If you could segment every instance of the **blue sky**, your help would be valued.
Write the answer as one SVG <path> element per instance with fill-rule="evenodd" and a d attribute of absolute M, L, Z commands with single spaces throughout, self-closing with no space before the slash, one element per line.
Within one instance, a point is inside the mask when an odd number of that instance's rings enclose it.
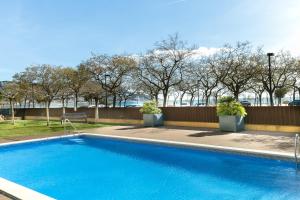
<path fill-rule="evenodd" d="M 165 38 L 170 34 L 178 32 L 182 39 L 202 47 L 215 48 L 220 47 L 225 43 L 233 43 L 246 40 L 251 41 L 255 45 L 263 45 L 267 51 L 276 51 L 280 49 L 290 50 L 296 56 L 300 56 L 300 0 L 294 0 L 155 0 L 33 0 L 0 0 L 0 80 L 9 80 L 13 74 L 22 70 L 31 64 L 42 63 L 67 66 L 75 66 L 85 59 L 89 57 L 91 52 L 112 54 L 125 53 L 131 53 L 135 54 L 142 53 L 153 47 L 154 42 Z"/>

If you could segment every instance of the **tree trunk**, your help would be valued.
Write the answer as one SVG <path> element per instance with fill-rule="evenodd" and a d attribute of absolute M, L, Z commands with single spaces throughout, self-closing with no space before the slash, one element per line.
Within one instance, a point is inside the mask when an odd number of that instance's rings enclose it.
<path fill-rule="evenodd" d="M 98 105 L 98 98 L 93 99 L 95 100 L 95 124 L 99 118 L 99 114 Z"/>
<path fill-rule="evenodd" d="M 78 101 L 78 93 L 75 93 L 74 100 L 74 111 L 76 112 L 77 111 Z"/>
<path fill-rule="evenodd" d="M 205 96 L 205 105 L 208 106 L 209 102 L 209 97 L 210 97 L 207 93 L 209 92 L 206 92 L 204 96 Z"/>
<path fill-rule="evenodd" d="M 168 92 L 167 94 L 167 92 L 163 92 L 163 107 L 166 107 L 167 103 Z"/>
<path fill-rule="evenodd" d="M 278 106 L 282 105 L 281 104 L 281 99 L 283 99 L 279 97 L 278 100 Z"/>
<path fill-rule="evenodd" d="M 46 101 L 46 114 L 47 122 L 47 126 L 50 126 L 50 116 L 49 111 L 50 103 L 52 103 L 48 101 L 47 103 Z"/>
<path fill-rule="evenodd" d="M 159 104 L 158 99 L 158 94 L 156 94 L 155 97 L 156 104 L 158 107 L 158 102 Z M 300 90 L 299 91 L 300 93 Z"/>
<path fill-rule="evenodd" d="M 293 101 L 295 101 L 296 97 L 296 88 L 294 86 L 293 91 Z"/>
<path fill-rule="evenodd" d="M 27 104 L 27 96 L 24 100 L 24 104 L 23 108 L 26 108 Z"/>
<path fill-rule="evenodd" d="M 62 115 L 65 115 L 65 100 L 66 99 L 62 98 Z"/>
<path fill-rule="evenodd" d="M 236 91 L 232 94 L 234 94 L 234 97 L 236 101 L 239 101 L 239 93 L 240 92 Z"/>
<path fill-rule="evenodd" d="M 193 105 L 194 95 L 191 95 L 190 102 L 190 106 L 192 106 Z"/>
<path fill-rule="evenodd" d="M 273 93 L 272 91 L 267 91 L 269 95 L 269 101 L 270 99 L 269 103 L 270 101 L 270 106 L 274 106 Z"/>
<path fill-rule="evenodd" d="M 182 105 L 184 96 L 185 94 L 185 92 L 183 92 L 180 96 L 180 107 Z"/>
<path fill-rule="evenodd" d="M 14 107 L 14 103 L 11 99 L 10 101 L 11 113 L 11 121 L 14 126 L 15 124 L 15 120 Z"/>
<path fill-rule="evenodd" d="M 216 106 L 218 102 L 218 93 L 214 95 L 215 103 Z"/>
<path fill-rule="evenodd" d="M 258 97 L 259 99 L 259 105 L 262 106 L 262 93 L 258 95 L 260 96 Z"/>
<path fill-rule="evenodd" d="M 114 93 L 113 98 L 113 108 L 115 108 L 117 99 L 117 97 Z"/>

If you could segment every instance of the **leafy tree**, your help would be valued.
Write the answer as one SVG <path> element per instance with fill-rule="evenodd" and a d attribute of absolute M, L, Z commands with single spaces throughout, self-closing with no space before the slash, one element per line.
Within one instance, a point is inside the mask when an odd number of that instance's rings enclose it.
<path fill-rule="evenodd" d="M 86 100 L 93 100 L 95 103 L 95 123 L 99 118 L 99 110 L 98 112 L 99 102 L 103 101 L 102 102 L 102 104 L 105 97 L 105 93 L 100 83 L 92 80 L 89 81 L 87 81 L 83 86 L 82 90 L 81 95 L 83 95 Z"/>
<path fill-rule="evenodd" d="M 14 81 L 18 83 L 21 87 L 22 89 L 26 91 L 26 93 L 24 93 L 24 107 L 26 107 L 27 106 L 26 101 L 28 101 L 28 106 L 30 107 L 31 103 L 33 108 L 35 107 L 35 102 L 36 98 L 35 93 L 36 95 L 36 84 L 37 72 L 37 68 L 36 66 L 26 67 L 25 71 L 18 73 L 13 76 Z"/>
<path fill-rule="evenodd" d="M 86 70 L 85 69 L 83 65 L 81 65 L 76 68 L 77 69 L 71 68 L 66 68 L 64 71 L 66 77 L 67 83 L 67 85 L 66 86 L 70 88 L 74 96 L 74 111 L 77 111 L 78 103 L 78 96 L 82 87 L 90 78 L 90 73 Z"/>
<path fill-rule="evenodd" d="M 22 96 L 23 94 L 18 84 L 14 82 L 10 82 L 12 83 L 5 84 L 3 88 L 2 87 L 1 95 L 3 98 L 9 101 L 11 113 L 11 120 L 13 125 L 15 124 L 15 120 L 14 105 Z"/>
<path fill-rule="evenodd" d="M 288 92 L 289 91 L 288 88 L 282 87 L 283 88 L 279 88 L 275 90 L 275 97 L 278 98 L 278 105 L 281 105 L 281 101 L 283 97 L 284 99 L 284 97 Z"/>
<path fill-rule="evenodd" d="M 61 67 L 52 66 L 47 64 L 44 64 L 36 66 L 37 71 L 36 75 L 37 89 L 37 98 L 40 102 L 44 102 L 45 104 L 46 109 L 47 125 L 48 127 L 50 125 L 50 121 L 49 108 L 54 98 L 58 95 L 59 91 L 63 88 L 62 77 L 63 72 L 61 68 Z"/>

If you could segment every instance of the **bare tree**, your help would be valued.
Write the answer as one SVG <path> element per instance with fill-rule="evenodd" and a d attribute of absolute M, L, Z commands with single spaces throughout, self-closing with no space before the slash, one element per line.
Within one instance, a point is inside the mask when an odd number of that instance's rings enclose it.
<path fill-rule="evenodd" d="M 163 95 L 163 106 L 165 107 L 167 103 L 168 94 L 171 87 L 173 87 L 181 83 L 182 79 L 182 75 L 187 59 L 191 56 L 192 52 L 192 48 L 187 48 L 186 43 L 180 40 L 177 34 L 170 36 L 167 40 L 163 40 L 155 44 L 156 48 L 150 51 L 145 55 L 146 59 L 140 67 L 140 77 L 148 83 L 157 87 L 159 87 Z"/>
<path fill-rule="evenodd" d="M 300 60 L 296 61 L 294 66 L 293 66 L 291 70 L 292 70 L 292 72 L 290 76 L 291 80 L 290 83 L 291 88 L 292 86 L 293 92 L 293 100 L 297 99 L 296 98 L 296 92 L 298 92 L 299 99 L 300 97 L 300 61 L 298 61 Z"/>
<path fill-rule="evenodd" d="M 83 64 L 87 70 L 91 73 L 94 79 L 101 84 L 103 89 L 108 92 L 113 98 L 113 107 L 117 106 L 116 105 L 117 95 L 118 90 L 122 83 L 123 78 L 136 68 L 136 64 L 135 60 L 127 56 L 115 56 L 111 57 L 104 55 L 94 55 Z"/>
<path fill-rule="evenodd" d="M 199 86 L 201 89 L 202 90 L 205 101 L 205 105 L 208 106 L 209 102 L 209 98 L 211 97 L 213 90 L 217 87 L 219 83 L 219 79 L 214 72 L 215 63 L 214 65 L 212 61 L 209 61 L 207 60 L 211 58 L 202 58 L 200 62 L 196 64 L 195 71 L 196 76 L 197 74 L 197 79 L 200 85 Z"/>
<path fill-rule="evenodd" d="M 237 42 L 236 46 L 226 45 L 222 49 L 222 50 L 216 54 L 218 55 L 214 58 L 218 60 L 218 66 L 214 70 L 214 72 L 217 76 L 220 81 L 234 96 L 237 101 L 240 93 L 249 90 L 250 84 L 249 85 L 250 80 L 254 78 L 258 72 L 257 62 L 259 62 L 260 57 L 252 51 L 252 47 L 249 42 Z"/>
<path fill-rule="evenodd" d="M 132 75 L 128 75 L 123 78 L 123 83 L 119 88 L 117 94 L 118 92 L 119 104 L 120 108 L 122 105 L 122 100 L 123 102 L 123 106 L 125 107 L 128 100 L 133 97 L 137 94 L 140 88 L 139 87 L 136 83 L 136 82 L 135 78 Z"/>
<path fill-rule="evenodd" d="M 270 105 L 272 106 L 274 105 L 273 98 L 275 90 L 281 88 L 286 87 L 286 86 L 291 84 L 292 80 L 289 76 L 292 76 L 293 71 L 293 67 L 297 64 L 295 59 L 288 52 L 284 52 L 280 51 L 282 52 L 277 53 L 274 59 L 273 59 L 270 77 L 270 79 L 268 75 L 268 66 L 266 60 L 265 61 L 263 65 L 260 65 L 260 72 L 259 77 L 266 91 L 269 95 L 270 101 Z M 271 77 L 271 82 L 270 80 Z"/>
<path fill-rule="evenodd" d="M 154 64 L 154 63 L 153 59 L 149 58 L 148 56 L 144 56 L 139 60 L 138 75 L 139 81 L 139 85 L 142 91 L 144 91 L 150 98 L 151 99 L 155 99 L 155 100 L 158 105 L 158 98 L 161 91 L 163 87 L 161 81 L 158 79 L 152 79 L 153 73 L 155 72 L 149 73 L 153 70 L 150 70 Z M 147 70 L 148 68 L 149 70 L 149 71 Z"/>
<path fill-rule="evenodd" d="M 257 98 L 258 100 L 259 107 L 260 106 L 262 106 L 262 96 L 265 91 L 265 89 L 263 85 L 260 81 L 256 80 L 254 80 L 249 84 L 251 84 L 250 87 L 250 91 L 252 90 L 254 92 L 255 96 L 255 102 L 256 100 Z"/>

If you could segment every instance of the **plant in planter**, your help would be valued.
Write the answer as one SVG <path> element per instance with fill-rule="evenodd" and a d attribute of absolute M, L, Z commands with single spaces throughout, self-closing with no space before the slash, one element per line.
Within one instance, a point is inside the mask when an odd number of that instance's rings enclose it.
<path fill-rule="evenodd" d="M 144 126 L 148 127 L 151 126 L 162 126 L 163 124 L 163 116 L 161 112 L 162 112 L 160 108 L 158 108 L 155 101 L 144 102 L 142 109 L 141 107 L 140 112 L 143 113 Z"/>
<path fill-rule="evenodd" d="M 237 101 L 232 97 L 222 97 L 219 101 L 217 107 L 217 115 L 219 116 L 219 120 L 220 130 L 225 131 L 231 131 L 235 132 L 239 131 L 244 130 L 244 118 L 247 114 L 245 108 Z"/>

